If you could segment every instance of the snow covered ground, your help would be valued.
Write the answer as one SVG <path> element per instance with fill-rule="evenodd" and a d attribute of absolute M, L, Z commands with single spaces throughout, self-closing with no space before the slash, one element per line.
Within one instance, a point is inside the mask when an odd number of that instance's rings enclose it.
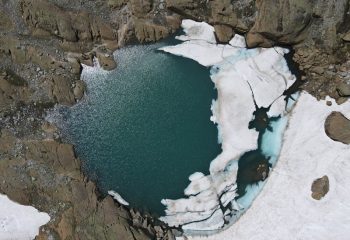
<path fill-rule="evenodd" d="M 39 228 L 50 221 L 50 218 L 48 214 L 40 212 L 36 209 L 34 207 L 21 205 L 12 201 L 6 196 L 0 194 L 0 240 L 31 240 L 35 238 L 35 236 L 39 234 Z"/>
<path fill-rule="evenodd" d="M 339 106 L 333 101 L 332 106 L 327 106 L 325 101 L 318 101 L 306 93 L 302 93 L 292 113 L 287 130 L 284 135 L 284 142 L 278 162 L 270 174 L 265 186 L 253 203 L 251 207 L 236 223 L 220 233 L 208 237 L 188 236 L 186 240 L 267 240 L 282 240 L 327 240 L 331 239 L 338 240 L 348 240 L 350 235 L 350 206 L 349 202 L 350 196 L 350 146 L 332 140 L 325 134 L 324 123 L 327 116 L 333 111 L 340 111 L 348 118 L 350 118 L 350 101 Z M 311 185 L 314 180 L 325 175 L 329 177 L 330 189 L 327 195 L 319 201 L 315 200 L 311 197 Z M 177 240 L 186 239 L 181 237 Z"/>
<path fill-rule="evenodd" d="M 211 162 L 209 177 L 197 172 L 189 178 L 191 182 L 185 191 L 186 198 L 175 200 L 164 199 L 162 203 L 167 207 L 166 216 L 160 219 L 172 226 L 177 226 L 181 225 L 184 230 L 216 230 L 222 228 L 230 212 L 223 212 L 222 208 L 231 204 L 236 211 L 241 209 L 234 200 L 236 196 L 236 181 L 239 157 L 245 152 L 257 149 L 258 131 L 247 128 L 257 107 L 268 107 L 272 105 L 271 110 L 268 114 L 273 117 L 285 114 L 285 103 L 282 97 L 283 92 L 296 80 L 289 70 L 284 55 L 289 50 L 277 47 L 269 49 L 246 49 L 244 37 L 237 35 L 226 45 L 216 44 L 213 27 L 205 23 L 198 23 L 191 20 L 184 20 L 182 26 L 186 35 L 178 37 L 184 43 L 174 46 L 164 47 L 159 50 L 192 59 L 203 65 L 211 68 L 211 78 L 218 92 L 218 99 L 213 101 L 212 108 L 213 115 L 210 120 L 218 124 L 219 135 L 218 139 L 222 146 L 222 153 Z"/>

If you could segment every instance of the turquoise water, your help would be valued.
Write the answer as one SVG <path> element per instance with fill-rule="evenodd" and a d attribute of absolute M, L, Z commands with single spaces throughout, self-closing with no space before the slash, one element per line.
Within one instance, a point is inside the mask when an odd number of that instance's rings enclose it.
<path fill-rule="evenodd" d="M 211 115 L 210 107 L 212 99 L 216 98 L 216 92 L 210 78 L 209 69 L 201 66 L 194 61 L 156 51 L 157 48 L 171 44 L 165 41 L 157 44 L 127 47 L 117 51 L 116 55 L 118 66 L 116 70 L 109 72 L 98 70 L 84 69 L 83 78 L 87 83 L 88 91 L 85 99 L 80 103 L 69 109 L 61 109 L 63 117 L 62 121 L 65 138 L 75 144 L 78 155 L 83 161 L 85 170 L 90 178 L 97 181 L 100 188 L 104 193 L 109 190 L 114 190 L 120 193 L 132 206 L 158 214 L 163 214 L 163 207 L 160 202 L 162 198 L 168 198 L 175 199 L 183 197 L 183 192 L 189 183 L 188 176 L 198 171 L 208 174 L 209 163 L 220 153 L 221 149 L 217 142 L 217 128 L 209 119 Z"/>

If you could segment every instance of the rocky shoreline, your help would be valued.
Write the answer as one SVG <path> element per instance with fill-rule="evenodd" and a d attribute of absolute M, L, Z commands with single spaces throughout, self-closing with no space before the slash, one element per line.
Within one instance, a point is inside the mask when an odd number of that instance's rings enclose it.
<path fill-rule="evenodd" d="M 175 32 L 179 27 L 183 17 L 206 22 L 214 25 L 218 41 L 227 43 L 236 33 L 245 34 L 248 47 L 271 47 L 277 45 L 292 45 L 295 50 L 294 59 L 299 65 L 304 74 L 301 78 L 306 82 L 300 87 L 319 99 L 323 99 L 328 95 L 335 99 L 341 105 L 350 95 L 350 36 L 349 0 L 333 0 L 326 3 L 320 0 L 313 4 L 296 0 L 233 1 L 225 0 L 210 1 L 180 0 L 111 0 L 89 1 L 47 0 L 14 0 L 0 2 L 0 55 L 2 59 L 0 66 L 0 192 L 19 203 L 33 206 L 42 211 L 49 213 L 51 221 L 41 229 L 38 239 L 174 239 L 173 233 L 164 226 L 157 226 L 151 218 L 115 203 L 110 196 L 103 198 L 98 191 L 95 184 L 87 179 L 81 171 L 79 158 L 75 155 L 73 146 L 62 142 L 58 129 L 44 120 L 46 111 L 56 104 L 73 105 L 83 97 L 86 85 L 80 78 L 81 64 L 92 65 L 94 56 L 98 59 L 102 67 L 107 70 L 117 67 L 117 59 L 113 59 L 113 51 L 127 44 L 137 42 L 141 43 L 157 41 Z"/>

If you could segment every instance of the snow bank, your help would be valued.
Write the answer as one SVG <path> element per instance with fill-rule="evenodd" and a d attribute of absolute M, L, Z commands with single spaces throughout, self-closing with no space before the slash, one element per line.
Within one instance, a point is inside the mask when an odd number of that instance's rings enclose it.
<path fill-rule="evenodd" d="M 264 188 L 247 212 L 233 225 L 224 231 L 208 237 L 188 236 L 187 240 L 198 240 L 202 239 L 213 240 L 247 240 L 251 239 L 262 240 L 268 239 L 273 240 L 293 240 L 297 239 L 310 240 L 327 240 L 331 239 L 344 240 L 349 239 L 350 229 L 350 206 L 348 202 L 350 198 L 350 163 L 349 158 L 350 146 L 332 140 L 324 133 L 324 123 L 327 116 L 333 111 L 339 111 L 350 117 L 350 101 L 340 106 L 335 103 L 330 107 L 326 105 L 326 101 L 318 101 L 306 93 L 302 93 L 292 113 L 289 125 L 284 136 L 284 142 L 278 162 L 267 180 Z M 318 201 L 311 198 L 311 185 L 314 180 L 325 175 L 330 179 L 330 190 L 324 198 Z"/>
<path fill-rule="evenodd" d="M 181 26 L 183 30 L 185 33 L 185 35 L 178 36 L 175 38 L 182 41 L 195 40 L 202 40 L 206 41 L 210 43 L 216 43 L 216 40 L 214 32 L 214 27 L 204 22 L 197 22 L 190 20 L 183 20 Z"/>
<path fill-rule="evenodd" d="M 34 207 L 21 205 L 12 201 L 6 196 L 0 194 L 0 239 L 9 239 L 30 240 L 34 239 L 37 234 L 38 236 L 40 226 L 44 225 L 50 221 L 50 218 L 48 214 L 40 212 L 36 209 Z"/>
<path fill-rule="evenodd" d="M 125 200 L 123 199 L 121 195 L 116 192 L 112 190 L 110 190 L 109 192 L 108 190 L 108 194 L 113 197 L 116 201 L 123 205 L 127 206 L 130 204 Z"/>
<path fill-rule="evenodd" d="M 285 106 L 284 100 L 280 97 L 287 88 L 295 81 L 295 77 L 290 73 L 286 61 L 283 56 L 288 50 L 282 48 L 260 49 L 246 49 L 245 41 L 243 37 L 236 34 L 228 45 L 216 44 L 212 27 L 204 23 L 197 23 L 191 20 L 184 20 L 183 25 L 186 36 L 177 37 L 185 42 L 175 46 L 164 47 L 159 50 L 192 59 L 203 65 L 211 68 L 211 78 L 218 92 L 218 99 L 214 101 L 211 107 L 213 115 L 210 120 L 218 124 L 218 139 L 222 146 L 222 152 L 210 163 L 210 175 L 206 176 L 196 173 L 189 178 L 191 182 L 185 190 L 186 198 L 175 200 L 164 199 L 162 203 L 167 207 L 166 216 L 160 219 L 172 226 L 181 226 L 186 230 L 216 230 L 223 227 L 226 213 L 219 207 L 225 207 L 231 204 L 236 211 L 241 209 L 235 201 L 236 193 L 236 180 L 238 165 L 238 160 L 242 154 L 248 151 L 257 149 L 258 132 L 248 128 L 249 123 L 253 117 L 253 113 L 256 109 L 255 104 L 260 107 L 268 107 L 273 104 L 271 115 L 283 115 Z M 274 108 L 275 102 L 279 104 Z"/>

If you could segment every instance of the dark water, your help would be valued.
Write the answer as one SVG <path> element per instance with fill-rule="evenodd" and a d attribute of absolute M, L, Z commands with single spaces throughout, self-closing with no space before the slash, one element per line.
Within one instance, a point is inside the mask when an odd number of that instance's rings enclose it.
<path fill-rule="evenodd" d="M 160 202 L 162 198 L 171 198 L 175 199 L 183 197 L 183 192 L 188 183 L 188 176 L 194 172 L 199 171 L 207 174 L 210 162 L 220 153 L 221 149 L 217 142 L 217 131 L 216 126 L 208 120 L 211 114 L 210 108 L 212 99 L 216 98 L 216 92 L 210 78 L 209 70 L 190 60 L 156 51 L 160 46 L 169 45 L 168 41 L 159 44 L 127 47 L 116 53 L 118 68 L 111 72 L 83 72 L 88 88 L 87 97 L 79 104 L 70 109 L 62 111 L 64 116 L 63 127 L 67 139 L 75 144 L 78 155 L 83 161 L 85 169 L 90 177 L 98 182 L 100 189 L 105 192 L 113 189 L 122 195 L 131 205 L 153 213 L 162 214 L 163 208 Z"/>

